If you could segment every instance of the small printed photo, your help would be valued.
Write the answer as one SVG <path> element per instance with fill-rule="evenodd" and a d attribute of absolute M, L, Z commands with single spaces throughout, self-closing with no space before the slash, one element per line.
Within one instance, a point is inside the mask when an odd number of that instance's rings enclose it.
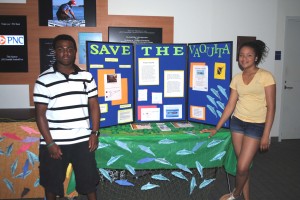
<path fill-rule="evenodd" d="M 107 83 L 110 83 L 117 82 L 117 74 L 111 74 L 107 75 Z"/>

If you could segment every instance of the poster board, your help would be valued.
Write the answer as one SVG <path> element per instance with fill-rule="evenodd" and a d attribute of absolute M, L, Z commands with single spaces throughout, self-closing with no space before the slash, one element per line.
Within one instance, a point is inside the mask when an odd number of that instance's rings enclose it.
<path fill-rule="evenodd" d="M 230 93 L 230 85 L 232 69 L 232 41 L 228 42 L 218 42 L 190 44 L 188 46 L 188 72 L 189 76 L 188 95 L 188 120 L 190 121 L 203 123 L 213 125 L 217 124 L 228 101 Z M 228 128 L 230 119 L 224 123 L 223 127 Z"/>
<path fill-rule="evenodd" d="M 113 43 L 94 41 L 86 41 L 87 57 L 87 68 L 92 74 L 98 87 L 98 99 L 101 113 L 100 122 L 100 127 L 106 127 L 121 124 L 133 122 L 134 94 L 134 85 L 133 69 L 134 65 L 133 58 L 133 44 L 125 43 Z"/>
<path fill-rule="evenodd" d="M 186 58 L 187 50 L 187 44 L 136 44 L 135 47 L 135 122 L 172 121 L 182 121 L 186 120 L 186 104 L 187 62 Z"/>

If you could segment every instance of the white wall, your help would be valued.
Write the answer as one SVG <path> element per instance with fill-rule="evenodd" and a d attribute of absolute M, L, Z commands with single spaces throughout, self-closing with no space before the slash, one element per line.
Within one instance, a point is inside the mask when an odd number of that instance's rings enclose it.
<path fill-rule="evenodd" d="M 277 110 L 271 136 L 278 137 L 280 128 L 281 102 L 281 98 L 283 85 L 283 75 L 284 71 L 283 60 L 275 61 L 275 51 L 282 51 L 282 59 L 284 59 L 284 40 L 285 20 L 286 16 L 300 16 L 300 0 L 254 0 L 250 1 L 242 0 L 230 0 L 226 1 L 220 0 L 209 1 L 203 0 L 154 0 L 150 1 L 142 0 L 108 0 L 108 14 L 113 15 L 131 15 L 154 16 L 174 16 L 174 43 L 214 42 L 221 41 L 233 41 L 233 74 L 237 74 L 240 70 L 235 60 L 237 36 L 255 36 L 266 43 L 270 49 L 269 54 L 264 63 L 260 66 L 270 71 L 275 75 L 277 83 Z"/>

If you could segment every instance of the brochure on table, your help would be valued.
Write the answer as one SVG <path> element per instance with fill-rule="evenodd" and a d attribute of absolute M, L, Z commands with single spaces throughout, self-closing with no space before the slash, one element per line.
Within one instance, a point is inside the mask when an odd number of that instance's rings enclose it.
<path fill-rule="evenodd" d="M 87 68 L 93 75 L 98 86 L 98 91 L 99 103 L 101 110 L 101 117 L 100 126 L 104 127 L 133 122 L 137 123 L 178 121 L 191 121 L 214 125 L 218 122 L 229 97 L 229 85 L 231 80 L 232 62 L 232 42 L 220 42 L 185 44 L 139 44 L 87 41 Z M 225 128 L 229 127 L 229 120 L 224 125 Z"/>

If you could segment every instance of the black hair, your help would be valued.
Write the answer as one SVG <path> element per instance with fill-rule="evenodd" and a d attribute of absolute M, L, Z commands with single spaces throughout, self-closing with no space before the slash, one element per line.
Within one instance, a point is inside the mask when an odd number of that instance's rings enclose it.
<path fill-rule="evenodd" d="M 253 49 L 255 53 L 255 57 L 257 57 L 257 60 L 255 60 L 255 64 L 257 65 L 263 61 L 266 57 L 268 55 L 269 49 L 263 41 L 259 40 L 255 40 L 255 41 L 246 42 L 241 45 L 239 49 L 239 52 L 240 54 L 240 50 L 244 47 L 249 47 Z"/>
<path fill-rule="evenodd" d="M 73 44 L 76 51 L 77 51 L 77 48 L 76 43 L 73 37 L 69 35 L 63 34 L 59 35 L 57 35 L 53 40 L 52 45 L 54 50 L 56 47 L 56 45 L 58 41 L 63 40 L 71 41 Z"/>

